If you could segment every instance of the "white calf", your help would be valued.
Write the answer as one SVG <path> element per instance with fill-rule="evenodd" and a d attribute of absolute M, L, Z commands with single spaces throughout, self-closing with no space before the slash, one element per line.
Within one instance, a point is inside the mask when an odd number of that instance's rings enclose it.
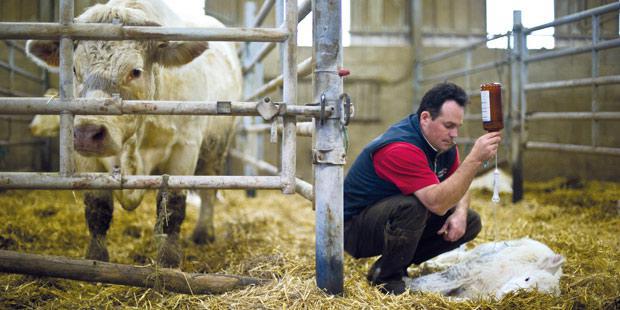
<path fill-rule="evenodd" d="M 562 274 L 561 267 L 564 261 L 563 257 L 555 253 L 545 245 L 537 241 L 527 238 L 522 239 L 496 242 L 483 244 L 470 251 L 457 250 L 445 254 L 437 259 L 440 264 L 453 263 L 446 270 L 412 279 L 406 277 L 405 282 L 412 291 L 434 292 L 461 298 L 471 298 L 493 296 L 499 299 L 508 293 L 519 289 L 534 290 L 559 295 L 559 280 Z"/>

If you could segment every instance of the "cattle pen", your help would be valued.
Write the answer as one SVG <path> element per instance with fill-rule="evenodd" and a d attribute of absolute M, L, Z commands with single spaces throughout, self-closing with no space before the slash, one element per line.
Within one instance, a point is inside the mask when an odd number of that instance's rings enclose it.
<path fill-rule="evenodd" d="M 314 106 L 297 105 L 297 71 L 308 72 L 309 61 L 303 62 L 298 70 L 296 50 L 297 42 L 298 5 L 296 0 L 278 2 L 284 20 L 278 28 L 233 28 L 221 29 L 127 26 L 120 24 L 73 24 L 74 0 L 60 1 L 60 23 L 0 23 L 0 36 L 4 39 L 60 39 L 60 95 L 59 99 L 35 98 L 0 98 L 0 114 L 60 114 L 60 168 L 58 173 L 0 173 L 0 187 L 6 189 L 128 189 L 132 188 L 151 189 L 202 189 L 209 188 L 232 189 L 246 188 L 263 189 L 280 189 L 286 194 L 300 193 L 305 197 L 315 201 L 317 232 L 316 256 L 317 285 L 331 294 L 341 294 L 343 287 L 342 200 L 343 167 L 345 160 L 343 137 L 345 111 L 342 96 L 342 78 L 337 74 L 342 62 L 341 50 L 340 3 L 329 1 L 313 1 L 314 10 L 322 13 L 314 15 L 314 52 L 315 94 L 318 104 Z M 126 176 L 123 171 L 116 171 L 111 174 L 93 173 L 75 174 L 73 163 L 73 118 L 75 114 L 91 114 L 120 115 L 127 113 L 146 114 L 251 115 L 260 116 L 269 122 L 281 117 L 283 121 L 281 173 L 277 176 Z M 199 41 L 241 41 L 278 42 L 282 44 L 282 75 L 279 80 L 267 84 L 266 88 L 282 84 L 284 102 L 273 102 L 267 99 L 241 102 L 220 101 L 210 102 L 154 102 L 123 100 L 119 97 L 101 101 L 75 98 L 72 70 L 73 41 L 78 39 L 103 40 L 137 40 L 158 39 Z M 315 116 L 316 155 L 314 192 L 308 183 L 295 178 L 296 118 L 299 114 Z M 2 257 L 2 271 L 40 274 L 40 270 L 14 269 L 25 257 L 6 254 Z M 259 25 L 272 1 L 265 4 L 265 8 L 256 19 L 255 27 Z M 102 278 L 97 281 L 128 284 L 135 282 Z M 306 15 L 309 11 L 310 1 L 301 6 Z M 68 276 L 68 272 L 57 271 L 50 273 L 58 276 Z M 54 266 L 49 264 L 35 264 L 36 269 Z M 247 99 L 261 96 L 261 89 L 254 94 Z M 95 263 L 88 268 L 93 270 Z"/>
<path fill-rule="evenodd" d="M 196 13 L 214 16 L 229 28 L 178 28 L 137 26 L 120 20 L 86 24 L 78 13 L 107 2 L 167 2 L 171 11 L 192 0 L 3 0 L 0 5 L 0 96 L 0 123 L 0 308 L 15 309 L 160 309 L 620 309 L 620 182 L 620 121 L 619 1 L 615 0 L 585 1 L 537 0 L 535 12 L 543 11 L 544 3 L 554 2 L 554 16 L 540 25 L 528 24 L 533 11 L 512 11 L 504 0 L 196 0 L 205 6 Z M 490 172 L 472 181 L 470 207 L 480 215 L 483 230 L 460 250 L 524 238 L 536 240 L 564 258 L 556 293 L 526 289 L 466 300 L 458 299 L 463 287 L 446 294 L 412 291 L 398 296 L 386 295 L 368 282 L 367 273 L 377 257 L 359 259 L 342 252 L 342 177 L 365 144 L 404 116 L 414 112 L 424 92 L 441 80 L 461 85 L 470 97 L 456 143 L 460 154 L 466 155 L 482 132 L 479 84 L 494 81 L 502 83 L 505 125 L 499 160 L 501 172 L 500 202 L 492 202 Z M 113 94 L 109 98 L 87 99 L 78 94 L 85 75 L 71 75 L 71 60 L 80 65 L 80 49 L 89 41 L 140 44 L 148 40 L 212 41 L 210 47 L 238 42 L 230 51 L 242 61 L 236 67 L 243 78 L 243 93 L 232 99 L 139 99 Z M 72 140 L 82 117 L 120 120 L 124 117 L 170 119 L 193 116 L 238 121 L 223 173 L 131 173 L 122 169 L 88 171 L 67 156 L 79 151 Z M 110 251 L 109 260 L 85 259 L 85 247 L 92 241 L 86 196 L 94 187 L 99 192 L 146 191 L 137 209 L 119 208 L 120 200 L 114 195 L 114 214 L 105 241 Z M 179 229 L 180 269 L 165 268 L 158 259 L 163 232 L 159 231 L 160 200 L 182 191 L 188 195 L 185 219 Z M 63 63 L 59 83 L 56 72 L 42 69 L 28 57 L 26 39 L 62 40 Z M 195 193 L 223 189 L 211 198 L 214 240 L 196 243 L 192 229 L 204 215 Z M 60 140 L 58 135 L 41 137 L 28 122 L 33 117 L 64 119 Z M 405 273 L 413 279 L 448 271 L 432 261 L 410 266 Z M 487 17 L 501 12 L 487 9 L 495 1 L 501 3 L 507 27 L 499 33 L 486 29 Z M 554 47 L 538 49 L 532 43 L 542 29 L 554 29 Z M 299 42 L 310 19 L 314 29 L 311 44 Z M 503 48 L 489 45 L 506 39 Z M 186 132 L 174 139 L 189 141 Z M 58 88 L 62 96 L 49 97 Z M 498 272 L 497 281 L 510 272 Z M 187 88 L 197 93 L 196 83 Z"/>

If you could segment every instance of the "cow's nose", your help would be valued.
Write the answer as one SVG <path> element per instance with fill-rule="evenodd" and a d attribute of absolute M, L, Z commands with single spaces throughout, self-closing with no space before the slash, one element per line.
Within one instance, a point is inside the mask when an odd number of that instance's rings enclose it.
<path fill-rule="evenodd" d="M 75 126 L 74 133 L 74 145 L 76 150 L 80 152 L 95 154 L 99 153 L 103 150 L 104 142 L 108 134 L 107 130 L 104 126 L 100 125 L 88 124 L 83 125 Z"/>
<path fill-rule="evenodd" d="M 75 127 L 74 137 L 78 139 L 83 139 L 95 141 L 101 141 L 105 138 L 107 131 L 105 127 L 101 125 L 86 124 L 88 125 L 82 125 Z"/>

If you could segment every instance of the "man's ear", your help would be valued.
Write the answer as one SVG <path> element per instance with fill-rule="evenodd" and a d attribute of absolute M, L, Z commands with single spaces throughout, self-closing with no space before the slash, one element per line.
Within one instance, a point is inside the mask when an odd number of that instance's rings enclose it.
<path fill-rule="evenodd" d="M 40 66 L 48 69 L 54 72 L 58 72 L 59 62 L 59 41 L 45 40 L 28 40 L 26 46 L 26 51 L 29 58 L 33 60 L 36 64 Z"/>
<path fill-rule="evenodd" d="M 166 67 L 171 67 L 184 65 L 190 62 L 207 50 L 209 46 L 208 42 L 202 41 L 176 41 L 172 42 L 164 41 L 158 41 L 154 47 L 153 58 L 154 61 Z"/>
<path fill-rule="evenodd" d="M 420 113 L 420 121 L 427 120 L 432 120 L 432 119 L 431 115 L 429 111 L 424 111 Z"/>

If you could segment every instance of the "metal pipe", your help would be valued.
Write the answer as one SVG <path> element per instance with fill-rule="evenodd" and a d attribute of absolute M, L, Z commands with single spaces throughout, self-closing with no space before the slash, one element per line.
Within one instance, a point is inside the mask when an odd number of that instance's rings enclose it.
<path fill-rule="evenodd" d="M 527 120 L 547 120 L 551 119 L 558 120 L 620 120 L 620 112 L 536 112 L 527 116 Z"/>
<path fill-rule="evenodd" d="M 620 148 L 604 147 L 583 145 L 565 144 L 552 143 L 544 142 L 539 142 L 529 141 L 525 144 L 527 149 L 536 150 L 548 150 L 566 152 L 571 152 L 591 154 L 620 156 Z"/>
<path fill-rule="evenodd" d="M 490 62 L 481 64 L 473 67 L 469 69 L 463 69 L 451 71 L 443 74 L 438 75 L 423 79 L 419 82 L 424 83 L 435 81 L 442 81 L 457 77 L 475 73 L 495 68 L 501 66 L 510 64 L 509 59 L 502 59 L 504 60 Z"/>
<path fill-rule="evenodd" d="M 6 70 L 10 70 L 17 74 L 36 82 L 43 82 L 43 79 L 32 74 L 32 73 L 28 72 L 21 68 L 16 66 L 12 66 L 9 64 L 2 61 L 0 61 L 0 67 L 6 69 Z"/>
<path fill-rule="evenodd" d="M 598 50 L 594 49 L 591 52 L 591 75 L 593 79 L 599 78 L 599 54 Z M 600 33 L 600 15 L 596 15 L 592 17 L 592 45 L 596 45 L 599 41 Z M 600 126 L 596 119 L 592 119 L 591 124 L 591 145 L 596 147 L 599 143 L 599 138 Z M 598 84 L 591 84 L 591 112 L 599 112 L 598 93 Z"/>
<path fill-rule="evenodd" d="M 43 144 L 44 142 L 40 140 L 32 140 L 14 141 L 10 141 L 0 140 L 0 146 L 4 146 L 2 147 L 9 146 L 17 146 L 32 145 Z"/>
<path fill-rule="evenodd" d="M 126 100 L 110 98 L 100 99 L 88 98 L 79 98 L 68 101 L 61 99 L 52 99 L 41 97 L 29 97 L 23 98 L 5 97 L 0 99 L 0 114 L 58 114 L 64 111 L 82 115 L 113 115 L 136 114 L 161 115 L 247 115 L 256 116 L 260 115 L 257 109 L 258 102 L 239 102 L 189 101 L 165 101 L 143 100 Z M 287 105 L 286 108 L 280 108 L 277 115 L 284 116 L 310 116 L 319 117 L 322 109 L 318 106 L 291 106 Z M 327 116 L 331 115 L 333 108 L 328 108 L 324 111 Z M 277 108 L 281 103 L 275 103 Z"/>
<path fill-rule="evenodd" d="M 131 26 L 91 23 L 83 24 L 61 25 L 54 23 L 27 23 L 1 22 L 0 27 L 0 38 L 9 39 L 36 39 L 53 40 L 65 36 L 80 40 L 173 40 L 196 41 L 244 41 L 267 42 L 282 42 L 288 37 L 288 33 L 278 28 L 206 28 L 184 27 L 165 27 Z"/>
<path fill-rule="evenodd" d="M 577 79 L 556 81 L 552 81 L 535 83 L 530 83 L 523 86 L 526 91 L 537 90 L 550 89 L 563 88 L 567 88 L 579 86 L 601 85 L 612 84 L 620 84 L 620 75 L 614 75 L 612 76 L 595 77 L 589 78 Z"/>
<path fill-rule="evenodd" d="M 512 33 L 510 31 L 503 34 L 496 34 L 484 39 L 467 45 L 460 48 L 434 54 L 433 56 L 419 60 L 424 65 L 436 62 L 454 56 L 458 55 L 462 53 L 476 48 L 477 46 L 485 44 L 490 41 L 504 37 L 508 36 Z"/>
<path fill-rule="evenodd" d="M 346 154 L 344 136 L 344 127 L 339 118 L 328 118 L 323 121 L 315 120 L 315 137 L 313 145 L 316 230 L 316 268 L 317 286 L 330 294 L 343 294 L 343 261 L 344 257 L 343 242 L 343 168 L 346 161 Z M 326 98 L 327 105 L 336 108 L 343 90 L 342 79 L 338 74 L 338 68 L 342 66 L 341 7 L 341 1 L 325 0 L 314 0 L 312 10 L 321 14 L 313 14 L 313 56 L 316 62 L 313 85 L 314 102 L 319 102 L 322 95 Z"/>
<path fill-rule="evenodd" d="M 557 26 L 576 21 L 595 15 L 599 15 L 607 12 L 616 11 L 620 9 L 620 2 L 616 2 L 600 6 L 595 8 L 583 11 L 573 14 L 564 16 L 554 20 L 554 21 L 533 27 L 525 30 L 526 35 L 536 31 L 553 26 Z"/>
<path fill-rule="evenodd" d="M 511 84 L 510 88 L 511 94 L 511 103 L 509 118 L 510 124 L 507 129 L 511 134 L 511 143 L 510 147 L 511 157 L 511 169 L 513 181 L 513 192 L 512 201 L 517 202 L 523 199 L 523 151 L 522 134 L 523 120 L 521 117 L 520 104 L 521 96 L 526 95 L 523 90 L 522 75 L 521 69 L 525 64 L 522 57 L 523 46 L 525 39 L 523 32 L 523 28 L 521 15 L 521 11 L 513 11 L 513 32 L 514 47 L 511 53 Z"/>
<path fill-rule="evenodd" d="M 251 26 L 252 28 L 256 28 L 261 26 L 267 16 L 273 7 L 275 0 L 265 0 L 262 5 Z"/>
<path fill-rule="evenodd" d="M 480 121 L 482 120 L 482 116 L 479 114 L 465 114 L 464 116 L 464 120 L 467 121 Z"/>
<path fill-rule="evenodd" d="M 298 122 L 297 125 L 296 132 L 297 136 L 303 136 L 312 137 L 314 129 L 314 122 Z M 263 124 L 257 124 L 246 126 L 239 128 L 239 131 L 248 133 L 263 132 L 271 130 L 271 124 L 261 123 Z M 281 131 L 283 127 L 279 125 L 278 127 L 278 131 Z"/>
<path fill-rule="evenodd" d="M 244 64 L 242 69 L 244 74 L 251 70 L 255 65 L 263 60 L 275 47 L 275 42 L 270 42 L 266 43 L 261 47 L 260 52 L 256 53 L 254 57 L 250 60 L 248 64 Z M 311 11 L 311 0 L 305 0 L 299 5 L 298 16 L 298 22 L 301 22 Z"/>
<path fill-rule="evenodd" d="M 600 42 L 596 44 L 573 48 L 567 48 L 538 54 L 531 56 L 525 58 L 525 62 L 528 63 L 535 62 L 547 59 L 578 54 L 585 53 L 589 52 L 593 50 L 602 50 L 616 47 L 620 46 L 620 38 L 615 38 L 617 39 L 608 40 Z"/>
<path fill-rule="evenodd" d="M 234 149 L 230 150 L 230 155 L 253 166 L 260 171 L 268 174 L 275 175 L 279 174 L 278 168 L 265 161 L 259 160 L 247 155 L 241 151 Z M 311 184 L 301 179 L 296 178 L 295 188 L 296 192 L 302 196 L 310 201 L 313 201 L 313 188 Z"/>
<path fill-rule="evenodd" d="M 74 127 L 73 129 L 74 118 L 73 114 L 66 110 L 60 111 L 59 145 L 59 159 L 60 157 L 59 169 L 60 175 L 65 177 L 73 174 L 75 170 L 73 159 L 74 143 Z M 59 53 L 60 59 L 59 68 L 60 66 L 59 76 L 60 80 L 59 85 L 60 100 L 72 100 L 74 96 L 73 71 L 73 38 L 70 36 L 62 35 L 60 39 Z M 60 0 L 60 24 L 54 24 L 55 26 L 70 27 L 73 23 L 74 5 L 73 0 Z"/>
<path fill-rule="evenodd" d="M 7 189 L 107 189 L 111 190 L 132 189 L 160 189 L 164 180 L 164 176 L 158 175 L 139 175 L 125 176 L 106 173 L 81 173 L 65 176 L 55 173 L 15 172 L 1 172 L 0 177 L 0 188 Z M 167 176 L 166 186 L 171 189 L 242 189 L 246 188 L 269 189 L 280 189 L 282 185 L 280 177 L 266 176 Z"/>
<path fill-rule="evenodd" d="M 297 0 L 286 0 L 284 21 L 289 36 L 283 45 L 283 64 L 282 69 L 284 78 L 283 81 L 283 98 L 288 107 L 294 107 L 297 103 L 297 22 Z M 283 117 L 281 174 L 282 178 L 284 194 L 295 194 L 296 155 L 296 118 L 288 116 Z"/>
<path fill-rule="evenodd" d="M 26 51 L 25 48 L 11 40 L 2 40 L 7 46 L 12 47 L 16 49 L 22 53 L 24 55 L 26 55 Z"/>
<path fill-rule="evenodd" d="M 243 77 L 244 81 L 243 86 L 243 96 L 247 96 L 257 87 L 263 84 L 263 65 L 258 65 L 252 71 L 244 72 Z M 258 157 L 256 153 L 258 149 L 258 144 L 262 142 L 257 134 L 238 131 L 235 140 L 237 145 L 244 145 L 243 149 L 249 156 Z M 244 42 L 241 47 L 242 65 L 246 66 L 257 50 L 258 42 Z M 244 26 L 251 27 L 254 21 L 261 18 L 254 17 L 256 12 L 256 2 L 252 1 L 246 1 L 244 9 Z M 256 169 L 251 164 L 243 164 L 243 175 L 257 175 Z M 245 126 L 251 125 L 256 117 L 244 116 L 241 123 Z M 246 197 L 256 197 L 256 190 L 252 189 L 246 189 Z M 273 5 L 273 0 L 264 1 L 261 11 L 269 11 L 263 8 L 271 3 L 269 10 Z"/>
<path fill-rule="evenodd" d="M 272 80 L 268 82 L 264 85 L 256 90 L 253 94 L 245 98 L 245 100 L 249 100 L 253 98 L 261 97 L 275 90 L 279 87 L 283 85 L 283 78 L 280 74 L 279 76 Z M 312 57 L 310 57 L 298 64 L 297 69 L 297 73 L 299 77 L 306 76 L 312 72 L 312 63 L 313 65 Z"/>
<path fill-rule="evenodd" d="M 264 44 L 261 49 L 256 55 L 255 57 L 251 59 L 248 65 L 244 65 L 242 69 L 244 74 L 251 70 L 256 64 L 260 62 L 275 48 L 276 44 L 274 42 L 271 42 Z"/>
<path fill-rule="evenodd" d="M 5 94 L 10 96 L 19 97 L 25 97 L 32 96 L 33 94 L 15 90 L 11 90 L 1 87 L 0 88 L 0 93 Z"/>
<path fill-rule="evenodd" d="M 411 27 L 411 37 L 413 56 L 413 96 L 412 111 L 417 111 L 422 97 L 421 94 L 422 90 L 420 82 L 423 76 L 423 66 L 421 62 L 423 53 L 422 44 L 422 0 L 411 0 L 410 5 L 411 19 L 410 23 Z"/>

